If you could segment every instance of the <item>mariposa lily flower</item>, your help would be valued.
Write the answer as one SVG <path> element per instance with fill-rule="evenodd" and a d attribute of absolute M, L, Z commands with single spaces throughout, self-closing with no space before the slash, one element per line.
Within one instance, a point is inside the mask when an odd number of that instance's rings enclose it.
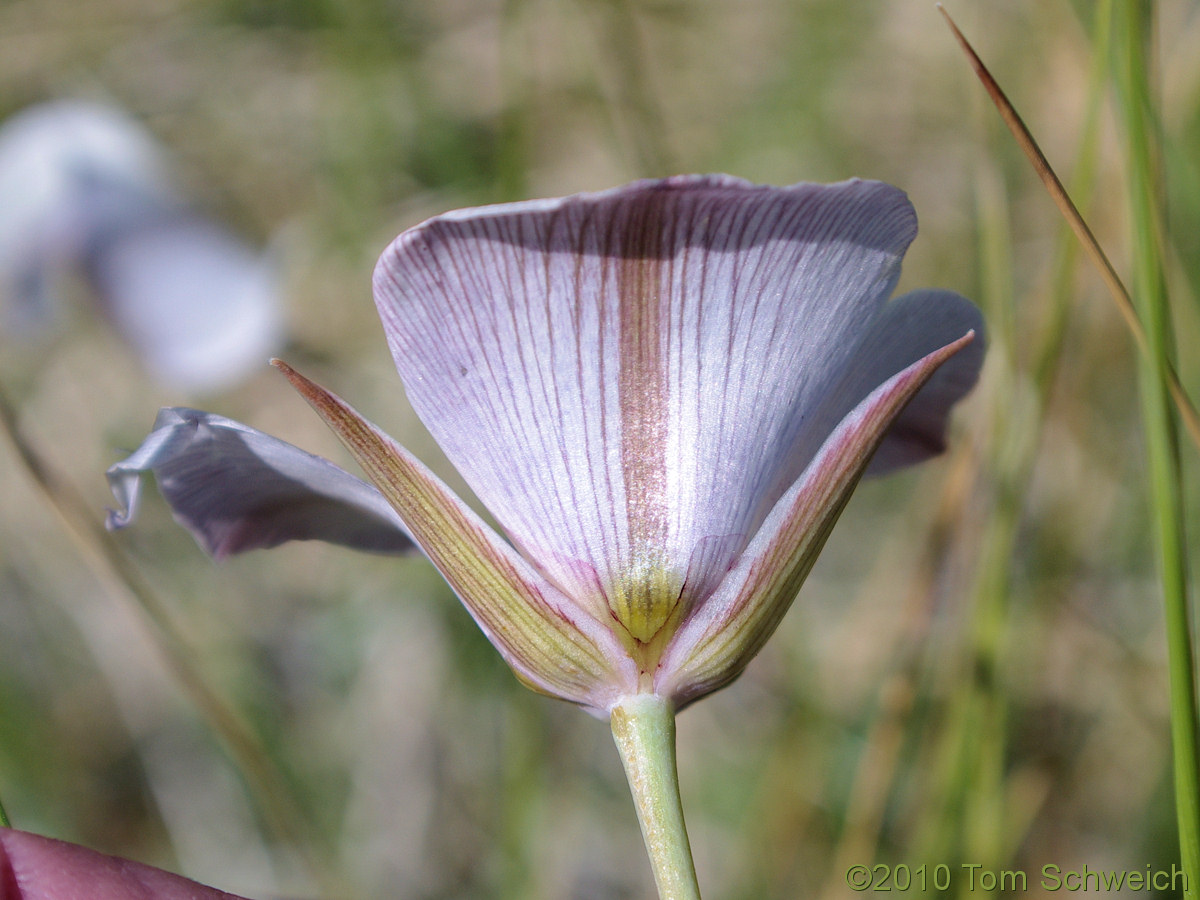
<path fill-rule="evenodd" d="M 417 413 L 510 539 L 507 543 L 420 463 L 338 400 L 283 367 L 340 433 L 397 513 L 393 519 L 374 491 L 364 492 L 376 521 L 405 529 L 439 568 L 520 677 L 538 689 L 603 713 L 624 695 L 652 691 L 680 706 L 732 680 L 757 651 L 787 609 L 860 474 L 913 463 L 941 451 L 949 408 L 973 385 L 983 356 L 977 309 L 955 293 L 923 290 L 889 300 L 917 220 L 903 192 L 873 181 L 767 188 L 727 177 L 678 177 L 587 195 L 458 211 L 435 218 L 403 234 L 384 254 L 375 273 L 376 300 L 395 362 Z M 165 412 L 148 444 L 109 472 L 124 506 L 139 470 L 157 470 L 172 505 L 217 556 L 299 536 L 355 543 L 352 533 L 336 534 L 352 476 L 244 426 L 194 411 Z M 247 458 L 289 487 L 281 500 Z"/>
<path fill-rule="evenodd" d="M 375 303 L 412 407 L 505 533 L 506 541 L 413 456 L 336 397 L 282 363 L 276 363 L 343 440 L 397 514 L 399 524 L 433 562 L 522 681 L 612 719 L 650 846 L 671 844 L 672 815 L 661 812 L 662 785 L 673 778 L 673 711 L 735 679 L 761 647 L 788 609 L 859 477 L 926 459 L 942 449 L 949 410 L 974 384 L 982 361 L 981 318 L 969 301 L 947 291 L 920 290 L 891 299 L 904 252 L 916 234 L 915 213 L 901 190 L 873 181 L 767 188 L 722 175 L 640 182 L 601 193 L 464 210 L 438 216 L 402 234 L 384 253 L 375 272 Z M 663 897 L 687 897 L 695 876 L 668 883 L 686 855 L 654 865 Z M 125 484 L 142 469 L 175 465 L 172 455 L 143 450 L 113 471 Z M 214 514 L 224 503 L 223 473 L 179 517 Z"/>
<path fill-rule="evenodd" d="M 68 900 L 73 897 L 91 900 L 242 900 L 237 896 L 205 886 L 177 875 L 131 861 L 106 855 L 80 846 L 12 829 L 0 828 L 0 900 Z"/>

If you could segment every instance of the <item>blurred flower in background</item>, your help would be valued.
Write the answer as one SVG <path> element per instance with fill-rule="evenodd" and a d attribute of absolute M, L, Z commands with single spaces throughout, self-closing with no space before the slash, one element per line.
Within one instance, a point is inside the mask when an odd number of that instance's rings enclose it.
<path fill-rule="evenodd" d="M 27 108 L 0 126 L 0 323 L 13 338 L 28 338 L 47 328 L 59 314 L 66 275 L 79 277 L 105 317 L 134 350 L 152 376 L 189 393 L 213 392 L 237 382 L 261 365 L 283 337 L 279 290 L 274 264 L 218 224 L 191 211 L 176 194 L 166 153 L 135 120 L 114 108 L 77 101 L 58 101 Z"/>

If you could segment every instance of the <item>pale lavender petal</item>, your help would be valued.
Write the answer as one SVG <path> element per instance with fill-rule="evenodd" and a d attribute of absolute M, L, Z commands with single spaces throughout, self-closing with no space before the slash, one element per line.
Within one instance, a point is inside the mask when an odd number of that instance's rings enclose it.
<path fill-rule="evenodd" d="M 376 488 L 322 458 L 232 420 L 194 409 L 168 407 L 160 411 L 151 434 L 130 457 L 108 469 L 108 480 L 121 509 L 109 513 L 108 528 L 126 527 L 136 515 L 144 473 L 153 473 L 176 518 L 210 554 L 219 559 L 249 550 L 272 547 L 291 540 L 319 540 L 370 552 L 403 553 L 414 549 L 394 510 Z"/>
<path fill-rule="evenodd" d="M 951 408 L 969 392 L 978 379 L 986 345 L 982 315 L 975 306 L 956 292 L 920 289 L 888 301 L 862 335 L 847 364 L 835 372 L 820 401 L 813 408 L 789 466 L 780 471 L 785 483 L 791 484 L 840 422 L 883 382 L 934 351 L 973 331 L 976 338 L 935 372 L 888 429 L 865 474 L 881 475 L 940 454 L 945 448 L 945 431 Z"/>
<path fill-rule="evenodd" d="M 601 717 L 621 694 L 637 691 L 638 671 L 607 618 L 593 618 L 532 569 L 531 565 L 418 460 L 342 400 L 277 359 L 273 362 L 330 426 L 397 511 L 412 536 L 447 581 L 488 638 L 508 662 L 517 676 L 531 688 L 581 705 Z"/>
<path fill-rule="evenodd" d="M 236 896 L 158 869 L 120 858 L 106 855 L 80 846 L 20 831 L 0 828 L 0 900 L 242 900 Z"/>
<path fill-rule="evenodd" d="M 986 329 L 980 310 L 961 296 L 950 291 L 922 290 L 901 295 L 887 303 L 861 346 L 858 356 L 871 364 L 855 369 L 854 390 L 846 394 L 849 410 L 891 376 L 971 330 L 976 338 L 939 367 L 890 426 L 865 473 L 869 476 L 881 475 L 928 459 L 945 451 L 945 432 L 952 407 L 970 392 L 977 382 L 985 355 Z"/>
<path fill-rule="evenodd" d="M 376 300 L 408 397 L 443 449 L 521 549 L 569 595 L 626 623 L 630 610 L 657 592 L 699 600 L 714 587 L 783 491 L 803 445 L 805 422 L 846 368 L 898 277 L 901 256 L 916 232 L 915 215 L 902 191 L 872 181 L 769 189 L 720 175 L 644 182 L 598 194 L 455 212 L 406 232 L 385 253 L 376 272 Z"/>
<path fill-rule="evenodd" d="M 837 426 L 799 478 L 778 501 L 749 545 L 717 590 L 680 625 L 658 664 L 654 692 L 670 697 L 680 707 L 728 683 L 740 673 L 773 632 L 794 599 L 831 530 L 888 427 L 936 371 L 971 346 L 973 335 L 969 333 L 917 360 L 873 390 Z"/>

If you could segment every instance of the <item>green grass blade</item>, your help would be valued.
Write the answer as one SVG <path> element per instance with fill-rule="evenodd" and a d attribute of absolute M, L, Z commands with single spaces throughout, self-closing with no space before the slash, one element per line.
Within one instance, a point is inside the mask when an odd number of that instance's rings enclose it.
<path fill-rule="evenodd" d="M 1158 177 L 1157 130 L 1152 114 L 1147 47 L 1152 24 L 1151 4 L 1128 2 L 1117 5 L 1113 31 L 1116 38 L 1115 82 L 1118 112 L 1125 143 L 1137 311 L 1145 327 L 1147 352 L 1139 356 L 1139 375 L 1153 521 L 1166 617 L 1176 804 L 1181 854 L 1188 881 L 1186 897 L 1200 897 L 1200 758 L 1197 746 L 1198 718 L 1196 700 L 1194 652 L 1188 600 L 1188 585 L 1184 530 L 1183 491 L 1176 424 L 1172 416 L 1169 380 L 1172 333 L 1162 254 L 1164 221 Z"/>
<path fill-rule="evenodd" d="M 1138 346 L 1139 377 L 1156 548 L 1166 610 L 1176 796 L 1181 852 L 1188 879 L 1188 898 L 1197 897 L 1200 874 L 1200 760 L 1193 642 L 1189 608 L 1181 469 L 1174 407 L 1193 442 L 1200 448 L 1200 417 L 1181 384 L 1170 359 L 1171 327 L 1163 269 L 1163 214 L 1157 182 L 1158 171 L 1146 50 L 1152 4 L 1132 1 L 1118 4 L 1111 33 L 1116 37 L 1118 108 L 1126 144 L 1136 301 L 1130 295 L 1030 133 L 1004 93 L 944 9 L 939 8 L 1005 122 L 1104 279 Z"/>

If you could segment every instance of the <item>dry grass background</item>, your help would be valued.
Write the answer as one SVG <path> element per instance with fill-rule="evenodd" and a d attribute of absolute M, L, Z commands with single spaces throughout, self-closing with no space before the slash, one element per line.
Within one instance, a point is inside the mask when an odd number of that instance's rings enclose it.
<path fill-rule="evenodd" d="M 977 864 L 1036 872 L 1042 864 L 1139 869 L 1174 858 L 1163 624 L 1150 549 L 1131 341 L 1092 272 L 1068 259 L 1058 217 L 996 120 L 930 2 L 902 0 L 299 0 L 9 0 L 0 6 L 0 114 L 64 95 L 111 102 L 134 113 L 169 147 L 196 202 L 280 255 L 293 343 L 283 356 L 341 394 L 458 484 L 406 404 L 370 302 L 369 272 L 382 246 L 404 227 L 454 206 L 596 189 L 672 171 L 724 171 L 762 182 L 878 177 L 909 191 L 922 222 L 901 285 L 954 288 L 981 303 L 993 334 L 983 383 L 956 416 L 951 454 L 917 472 L 862 486 L 781 631 L 740 681 L 680 718 L 680 770 L 701 881 L 709 898 L 841 897 L 846 863 Z M 634 899 L 653 891 L 632 809 L 606 726 L 519 687 L 428 565 L 300 544 L 212 566 L 151 492 L 138 525 L 120 537 L 130 558 L 170 609 L 205 677 L 258 738 L 298 809 L 287 836 L 274 831 L 229 754 L 170 671 L 129 594 L 79 552 L 7 446 L 0 458 L 0 793 L 16 825 L 174 869 L 250 897 Z M 80 303 L 62 331 L 32 347 L 1 338 L 0 379 L 31 442 L 83 493 L 99 518 L 109 501 L 102 471 L 142 439 L 159 405 L 201 405 L 345 462 L 334 440 L 272 369 L 223 396 L 192 398 L 153 384 L 103 323 Z M 1066 177 L 1076 171 L 1084 139 L 1096 173 L 1080 199 L 1121 271 L 1126 270 L 1122 174 L 1106 93 L 1093 135 L 1085 135 L 1093 49 L 1090 2 L 960 2 L 949 6 Z M 1174 229 L 1170 251 L 1184 382 L 1197 392 L 1200 326 L 1200 7 L 1185 0 L 1159 2 L 1163 129 Z M 1197 510 L 1195 453 L 1186 449 L 1192 518 Z"/>

